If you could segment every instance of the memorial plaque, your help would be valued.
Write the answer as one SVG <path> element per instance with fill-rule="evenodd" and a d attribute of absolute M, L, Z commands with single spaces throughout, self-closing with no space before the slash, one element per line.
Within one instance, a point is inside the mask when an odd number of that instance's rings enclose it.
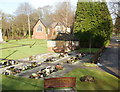
<path fill-rule="evenodd" d="M 57 88 L 70 87 L 75 87 L 76 85 L 76 78 L 74 77 L 57 77 L 59 78 L 54 78 L 44 79 L 44 88 Z"/>

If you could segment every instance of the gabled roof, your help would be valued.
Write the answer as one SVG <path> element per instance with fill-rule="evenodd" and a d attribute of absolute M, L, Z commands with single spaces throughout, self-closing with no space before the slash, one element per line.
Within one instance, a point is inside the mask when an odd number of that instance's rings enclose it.
<path fill-rule="evenodd" d="M 53 22 L 52 24 L 44 21 L 43 20 L 39 18 L 33 27 L 34 28 L 36 24 L 40 21 L 46 28 L 54 28 L 58 25 L 59 26 L 65 26 L 63 23 L 59 22 Z"/>
<path fill-rule="evenodd" d="M 41 19 L 38 19 L 34 26 L 33 25 L 33 29 L 35 26 L 39 21 L 47 28 L 51 25 L 45 22 Z"/>
<path fill-rule="evenodd" d="M 34 24 L 33 29 L 39 21 L 46 27 L 46 25 L 40 20 L 42 19 L 38 19 L 36 23 Z"/>

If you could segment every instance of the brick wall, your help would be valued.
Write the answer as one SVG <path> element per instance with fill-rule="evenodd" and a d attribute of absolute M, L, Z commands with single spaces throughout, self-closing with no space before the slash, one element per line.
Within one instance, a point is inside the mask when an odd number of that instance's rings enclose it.
<path fill-rule="evenodd" d="M 44 25 L 42 24 L 40 20 L 39 20 L 35 26 L 34 26 L 33 30 L 33 34 L 32 38 L 35 39 L 47 39 L 46 29 Z M 37 33 L 37 28 L 40 24 L 42 28 L 42 31 L 38 32 Z"/>

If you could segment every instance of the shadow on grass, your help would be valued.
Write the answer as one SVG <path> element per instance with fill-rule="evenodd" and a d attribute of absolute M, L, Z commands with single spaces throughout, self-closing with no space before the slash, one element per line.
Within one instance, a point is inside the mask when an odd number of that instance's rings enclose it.
<path fill-rule="evenodd" d="M 30 83 L 29 79 L 28 82 L 27 82 L 23 80 L 21 80 L 20 76 L 19 78 L 17 77 L 7 76 L 7 78 L 21 82 L 26 84 L 27 86 L 27 84 L 38 88 L 41 88 L 41 84 L 39 87 L 36 83 L 36 85 L 33 83 L 32 82 L 34 80 L 30 79 L 32 80 L 31 83 Z M 3 86 L 5 86 L 4 84 Z M 37 81 L 36 80 L 36 82 L 37 82 Z"/>

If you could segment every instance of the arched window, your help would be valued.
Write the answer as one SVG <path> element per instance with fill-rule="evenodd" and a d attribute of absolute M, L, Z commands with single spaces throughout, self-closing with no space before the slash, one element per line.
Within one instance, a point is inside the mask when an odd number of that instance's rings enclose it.
<path fill-rule="evenodd" d="M 38 26 L 36 31 L 39 32 L 43 31 L 42 30 L 42 26 L 40 25 Z"/>

